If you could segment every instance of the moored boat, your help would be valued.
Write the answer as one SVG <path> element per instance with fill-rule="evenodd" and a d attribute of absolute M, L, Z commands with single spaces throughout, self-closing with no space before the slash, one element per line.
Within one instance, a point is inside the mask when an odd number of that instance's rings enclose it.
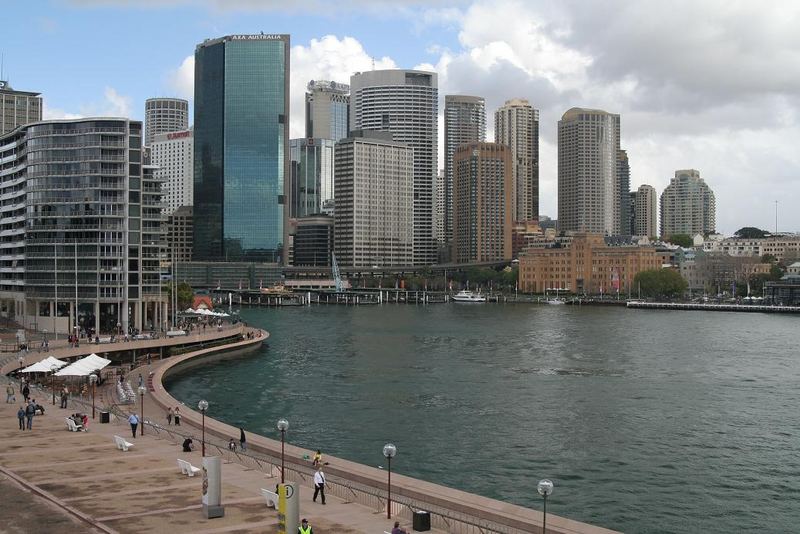
<path fill-rule="evenodd" d="M 459 292 L 451 298 L 456 302 L 478 302 L 476 303 L 486 302 L 486 298 L 480 294 L 472 292 L 473 291 L 464 290 Z"/>

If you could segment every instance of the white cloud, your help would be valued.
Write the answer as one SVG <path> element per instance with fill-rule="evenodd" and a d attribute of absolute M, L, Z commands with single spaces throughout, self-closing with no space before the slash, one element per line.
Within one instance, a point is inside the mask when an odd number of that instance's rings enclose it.
<path fill-rule="evenodd" d="M 83 116 L 75 113 L 71 113 L 61 109 L 48 107 L 46 98 L 43 102 L 43 119 L 46 120 L 73 119 L 81 118 Z"/>
<path fill-rule="evenodd" d="M 195 60 L 194 55 L 188 55 L 177 68 L 172 70 L 168 73 L 166 85 L 176 96 L 192 101 L 194 93 L 194 78 Z"/>
<path fill-rule="evenodd" d="M 47 120 L 58 119 L 73 119 L 87 117 L 121 117 L 130 118 L 132 110 L 132 101 L 131 97 L 119 93 L 112 87 L 105 87 L 102 99 L 93 102 L 89 102 L 79 105 L 79 112 L 67 111 L 62 109 L 49 107 L 45 98 L 43 112 L 43 118 Z"/>

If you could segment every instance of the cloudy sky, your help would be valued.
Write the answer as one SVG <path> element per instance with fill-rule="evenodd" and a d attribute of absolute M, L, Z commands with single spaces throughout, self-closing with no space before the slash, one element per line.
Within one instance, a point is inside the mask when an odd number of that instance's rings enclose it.
<path fill-rule="evenodd" d="M 4 22 L 0 40 L 5 76 L 16 89 L 43 92 L 46 118 L 97 115 L 121 115 L 142 119 L 144 99 L 154 96 L 179 96 L 192 99 L 193 47 L 204 39 L 235 33 L 291 33 L 292 136 L 303 136 L 302 95 L 308 79 L 328 79 L 347 83 L 352 72 L 377 68 L 426 68 L 439 72 L 440 94 L 484 95 L 489 115 L 508 98 L 524 97 L 541 110 L 541 213 L 556 217 L 556 123 L 565 110 L 575 106 L 599 108 L 622 115 L 622 147 L 627 149 L 632 168 L 632 188 L 647 182 L 661 191 L 677 169 L 697 168 L 716 193 L 718 229 L 728 234 L 745 225 L 774 229 L 776 199 L 781 231 L 800 231 L 800 29 L 800 1 L 758 3 L 739 0 L 652 1 L 527 0 L 420 1 L 350 0 L 48 0 L 32 9 L 29 1 L 11 0 L 4 4 Z"/>

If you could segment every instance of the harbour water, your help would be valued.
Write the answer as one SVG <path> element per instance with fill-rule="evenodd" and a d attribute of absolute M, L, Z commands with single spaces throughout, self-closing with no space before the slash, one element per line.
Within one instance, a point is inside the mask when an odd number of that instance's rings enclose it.
<path fill-rule="evenodd" d="M 280 416 L 289 419 L 288 441 L 369 465 L 382 465 L 382 445 L 393 441 L 399 450 L 392 469 L 425 480 L 540 509 L 535 483 L 546 476 L 556 483 L 547 510 L 566 517 L 629 532 L 795 532 L 800 524 L 800 354 L 800 325 L 796 316 L 636 310 L 615 307 L 449 304 L 445 305 L 322 306 L 241 310 L 245 321 L 271 331 L 270 344 L 254 355 L 193 369 L 167 383 L 169 391 L 183 402 L 195 405 L 201 396 L 210 402 L 209 415 L 245 429 L 278 438 L 275 423 Z"/>

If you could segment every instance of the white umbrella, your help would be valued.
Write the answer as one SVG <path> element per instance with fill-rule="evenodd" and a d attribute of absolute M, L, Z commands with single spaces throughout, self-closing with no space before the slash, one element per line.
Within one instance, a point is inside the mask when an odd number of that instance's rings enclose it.
<path fill-rule="evenodd" d="M 87 376 L 109 365 L 111 361 L 107 359 L 100 357 L 95 354 L 92 354 L 82 359 L 77 361 L 61 370 L 56 373 L 56 376 Z"/>

